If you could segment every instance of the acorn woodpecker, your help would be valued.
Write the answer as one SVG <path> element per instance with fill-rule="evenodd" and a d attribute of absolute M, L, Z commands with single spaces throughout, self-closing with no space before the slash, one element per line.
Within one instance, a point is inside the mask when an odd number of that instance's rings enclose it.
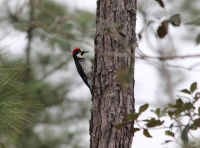
<path fill-rule="evenodd" d="M 77 70 L 79 74 L 85 83 L 89 88 L 92 94 L 92 88 L 93 80 L 92 82 L 93 76 L 93 67 L 91 62 L 85 58 L 84 59 L 83 54 L 90 52 L 88 51 L 83 51 L 83 50 L 79 48 L 75 48 L 72 53 L 73 55 L 73 59 L 74 57 L 75 64 L 77 68 Z"/>

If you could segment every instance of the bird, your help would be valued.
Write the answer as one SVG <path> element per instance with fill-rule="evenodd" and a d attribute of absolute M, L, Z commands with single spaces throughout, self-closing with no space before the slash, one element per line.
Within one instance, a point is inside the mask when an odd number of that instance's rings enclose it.
<path fill-rule="evenodd" d="M 90 91 L 92 95 L 93 76 L 93 66 L 91 62 L 87 59 L 83 57 L 84 54 L 90 52 L 88 51 L 84 51 L 80 48 L 74 48 L 74 51 L 73 49 L 72 53 L 76 67 L 79 74 L 83 80 L 90 90 Z"/>

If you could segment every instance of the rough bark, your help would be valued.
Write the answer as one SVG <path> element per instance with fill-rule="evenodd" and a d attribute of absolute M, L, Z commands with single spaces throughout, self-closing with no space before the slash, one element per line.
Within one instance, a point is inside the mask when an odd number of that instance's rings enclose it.
<path fill-rule="evenodd" d="M 133 135 L 129 134 L 130 126 L 125 127 L 120 130 L 116 130 L 113 125 L 123 122 L 128 122 L 122 119 L 126 113 L 132 113 L 135 111 L 134 106 L 135 99 L 134 98 L 134 71 L 133 73 L 132 80 L 129 82 L 127 91 L 122 91 L 119 84 L 117 82 L 116 73 L 118 69 L 124 66 L 128 67 L 134 70 L 134 65 L 135 61 L 134 58 L 128 57 L 129 56 L 123 58 L 114 56 L 106 56 L 106 52 L 118 52 L 128 54 L 135 54 L 136 36 L 135 32 L 136 22 L 136 6 L 137 0 L 97 0 L 97 9 L 95 47 L 94 71 L 93 100 L 92 108 L 91 112 L 90 129 L 90 148 L 130 148 L 131 146 Z"/>

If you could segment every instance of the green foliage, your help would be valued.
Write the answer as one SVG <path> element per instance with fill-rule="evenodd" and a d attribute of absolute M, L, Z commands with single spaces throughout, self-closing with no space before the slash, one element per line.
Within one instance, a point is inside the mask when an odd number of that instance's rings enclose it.
<path fill-rule="evenodd" d="M 154 118 L 149 119 L 151 120 L 145 119 L 147 120 L 142 120 L 148 123 L 145 125 L 148 127 L 154 127 L 162 125 L 164 122 L 165 121 L 160 121 L 159 119 L 157 120 Z"/>
<path fill-rule="evenodd" d="M 197 45 L 200 44 L 200 34 L 199 34 L 196 39 L 196 43 Z"/>
<path fill-rule="evenodd" d="M 161 38 L 163 38 L 167 35 L 168 31 L 168 23 L 170 23 L 174 26 L 179 26 L 181 22 L 181 19 L 180 14 L 175 14 L 168 20 L 162 21 L 162 24 L 158 27 L 157 32 L 158 36 Z"/>
<path fill-rule="evenodd" d="M 189 94 L 190 94 L 192 93 L 188 90 L 186 89 L 182 89 L 184 90 L 181 90 L 181 92 Z"/>
<path fill-rule="evenodd" d="M 194 125 L 198 127 L 200 127 L 200 118 L 198 118 L 194 120 Z"/>
<path fill-rule="evenodd" d="M 197 130 L 197 126 L 193 123 L 190 125 L 190 129 L 193 130 Z"/>
<path fill-rule="evenodd" d="M 181 22 L 180 14 L 175 14 L 172 16 L 171 17 L 169 20 L 170 23 L 174 26 L 179 26 Z"/>
<path fill-rule="evenodd" d="M 193 93 L 197 88 L 197 82 L 195 82 L 191 85 L 190 90 L 190 92 Z"/>
<path fill-rule="evenodd" d="M 165 133 L 166 135 L 174 137 L 174 133 L 170 131 L 165 131 Z"/>
<path fill-rule="evenodd" d="M 185 35 L 178 35 L 179 37 L 183 37 L 188 40 L 193 40 L 198 46 L 200 40 L 199 33 L 200 20 L 199 13 L 200 13 L 199 9 L 195 6 L 199 5 L 199 1 L 197 0 L 192 1 L 192 2 L 185 0 L 180 3 L 177 1 L 172 1 L 154 0 L 160 5 L 161 9 L 156 9 L 156 11 L 147 8 L 154 8 L 158 6 L 153 2 L 148 2 L 144 0 L 140 0 L 142 1 L 138 1 L 138 10 L 142 16 L 144 20 L 145 24 L 143 29 L 138 35 L 140 40 L 141 39 L 142 39 L 143 34 L 142 33 L 148 34 L 150 32 L 145 30 L 147 29 L 147 28 L 151 22 L 152 22 L 152 18 L 161 22 L 160 26 L 158 26 L 156 30 L 153 29 L 149 27 L 148 29 L 152 30 L 153 31 L 150 35 L 154 34 L 155 31 L 157 31 L 157 34 L 160 39 L 168 40 L 164 38 L 168 33 L 168 24 L 170 23 L 173 27 L 177 27 L 181 25 L 181 22 L 184 29 Z M 166 47 L 163 51 L 169 51 Z M 165 6 L 167 6 L 168 11 L 166 13 L 166 10 Z M 190 32 L 194 32 L 191 35 Z M 190 25 L 189 27 L 186 25 Z"/>
<path fill-rule="evenodd" d="M 129 130 L 129 134 L 133 134 L 133 136 L 135 132 L 140 131 L 140 129 L 138 128 L 133 128 Z"/>
<path fill-rule="evenodd" d="M 78 11 L 72 14 L 68 12 L 65 6 L 56 2 L 49 0 L 43 0 L 45 1 L 35 2 L 30 6 L 33 8 L 33 15 L 31 23 L 26 19 L 31 17 L 28 11 L 24 8 L 26 5 L 21 8 L 19 13 L 13 13 L 8 7 L 8 12 L 7 20 L 10 20 L 8 25 L 13 25 L 16 30 L 24 32 L 27 32 L 28 28 L 32 28 L 33 32 L 32 33 L 35 38 L 38 38 L 44 41 L 52 47 L 52 51 L 59 47 L 62 51 L 67 52 L 65 51 L 70 51 L 72 43 L 77 45 L 82 43 L 80 42 L 85 42 L 87 45 L 89 39 L 94 37 L 95 29 L 95 18 L 93 14 L 86 12 L 82 11 Z M 87 37 L 87 41 L 82 38 L 86 38 Z M 30 10 L 30 7 L 26 8 Z M 20 10 L 15 10 L 18 11 Z"/>
<path fill-rule="evenodd" d="M 18 135 L 24 133 L 24 130 L 30 127 L 30 125 L 34 123 L 35 122 L 36 114 L 41 108 L 41 106 L 37 100 L 34 99 L 38 96 L 31 93 L 35 90 L 31 89 L 30 90 L 29 84 L 24 84 L 21 80 L 21 76 L 24 75 L 25 69 L 25 67 L 20 63 L 14 63 L 8 64 L 5 60 L 1 59 L 0 66 L 0 80 L 0 133 L 0 137 L 5 139 L 7 139 L 0 142 L 4 145 L 8 142 L 6 141 L 15 141 L 17 136 Z"/>
<path fill-rule="evenodd" d="M 166 144 L 170 142 L 172 142 L 172 140 L 166 140 L 164 144 Z"/>
<path fill-rule="evenodd" d="M 76 14 L 79 15 L 84 15 L 84 17 L 78 17 L 74 19 L 74 21 L 76 24 L 78 26 L 87 30 L 88 29 L 96 28 L 95 19 L 96 16 L 90 13 L 83 11 L 78 10 Z M 91 23 L 92 22 L 94 23 Z"/>
<path fill-rule="evenodd" d="M 181 138 L 185 145 L 187 145 L 189 140 L 188 139 L 188 133 L 190 129 L 190 127 L 188 123 L 183 130 L 181 134 Z"/>
<path fill-rule="evenodd" d="M 70 65 L 72 59 L 71 52 L 75 45 L 84 48 L 85 43 L 87 44 L 95 32 L 95 18 L 93 14 L 81 11 L 70 13 L 64 4 L 63 5 L 51 0 L 47 0 L 39 1 L 33 0 L 31 4 L 26 2 L 18 7 L 10 8 L 6 5 L 7 9 L 0 9 L 4 12 L 1 15 L 5 13 L 5 18 L 0 23 L 5 22 L 8 24 L 6 29 L 13 28 L 12 32 L 16 32 L 16 36 L 21 33 L 28 34 L 27 30 L 31 30 L 32 39 L 30 41 L 30 52 L 25 54 L 26 57 L 30 56 L 30 61 L 31 79 L 25 84 L 26 70 L 20 73 L 16 82 L 12 81 L 12 75 L 8 75 L 6 83 L 12 84 L 12 86 L 17 86 L 13 92 L 16 98 L 22 94 L 26 105 L 21 106 L 10 103 L 10 107 L 6 107 L 10 109 L 13 107 L 23 109 L 28 109 L 33 115 L 26 116 L 22 113 L 22 117 L 26 117 L 26 125 L 23 130 L 19 129 L 22 132 L 15 133 L 15 140 L 17 144 L 9 140 L 1 141 L 2 143 L 7 144 L 7 147 L 21 147 L 25 148 L 46 147 L 51 148 L 60 147 L 61 145 L 75 147 L 73 148 L 87 147 L 88 144 L 83 140 L 86 133 L 85 128 L 82 123 L 88 122 L 89 115 L 90 99 L 85 99 L 81 96 L 78 98 L 73 98 L 69 92 L 73 92 L 79 85 L 77 80 L 71 78 L 75 76 L 74 74 L 70 75 L 74 70 L 69 71 L 68 68 Z M 34 111 L 30 106 L 37 102 L 40 102 L 40 112 L 39 117 L 35 115 Z M 14 68 L 11 66 L 18 62 L 12 57 L 13 62 L 6 61 L 2 64 L 7 68 Z M 24 58 L 20 64 L 15 67 L 20 68 L 26 69 L 27 67 Z M 64 73 L 65 77 L 63 78 L 59 75 Z M 10 88 L 7 92 L 12 94 Z M 30 122 L 35 119 L 38 122 Z M 34 129 L 40 128 L 39 132 Z M 29 102 L 25 99 L 32 99 Z M 19 123 L 11 126 L 18 126 Z M 31 126 L 27 123 L 32 123 Z M 12 3 L 7 1 L 10 5 Z M 56 132 L 58 134 L 51 134 Z M 30 128 L 26 128 L 27 125 Z"/>
<path fill-rule="evenodd" d="M 126 117 L 123 119 L 132 120 L 130 119 L 135 120 L 138 118 L 139 114 L 137 113 L 133 113 L 131 114 L 126 114 Z"/>
<path fill-rule="evenodd" d="M 126 114 L 123 123 L 124 124 L 120 123 L 116 125 L 115 124 L 115 128 L 120 126 L 120 128 L 116 128 L 119 130 L 128 125 L 131 124 L 131 122 L 124 122 L 132 120 L 132 122 L 139 126 L 139 128 L 132 128 L 129 133 L 134 133 L 137 131 L 143 130 L 143 132 L 144 136 L 148 137 L 152 137 L 149 132 L 149 130 L 154 129 L 159 129 L 159 127 L 167 129 L 169 129 L 165 131 L 165 134 L 174 138 L 176 138 L 175 137 L 177 133 L 172 132 L 178 127 L 184 127 L 182 131 L 181 132 L 181 138 L 183 142 L 183 146 L 186 146 L 190 144 L 189 142 L 188 133 L 192 131 L 197 130 L 200 126 L 200 117 L 199 119 L 200 113 L 200 107 L 198 107 L 197 113 L 196 110 L 195 103 L 197 102 L 200 97 L 200 92 L 196 92 L 197 88 L 197 83 L 195 82 L 191 84 L 190 89 L 191 90 L 185 89 L 181 90 L 180 92 L 191 95 L 192 99 L 188 101 L 183 101 L 181 98 L 177 99 L 175 104 L 174 105 L 170 104 L 168 104 L 168 106 L 162 110 L 159 108 L 155 109 L 157 110 L 152 110 L 150 111 L 157 115 L 158 119 L 152 117 L 148 119 L 139 120 L 141 113 L 145 111 L 148 107 L 150 105 L 146 104 L 141 106 L 138 113 Z M 159 120 L 163 117 L 169 117 L 173 123 L 170 124 L 172 125 L 164 125 L 164 121 Z M 185 125 L 180 122 L 181 120 L 186 119 L 188 120 L 189 117 L 189 123 Z M 169 140 L 168 140 L 163 143 L 165 144 L 173 141 Z M 139 124 L 144 123 L 143 127 Z"/>
<path fill-rule="evenodd" d="M 148 109 L 149 105 L 150 104 L 146 104 L 142 106 L 139 108 L 139 114 L 140 114 L 146 110 Z"/>
<path fill-rule="evenodd" d="M 200 93 L 198 92 L 196 93 L 194 98 L 195 102 L 199 100 L 200 96 Z"/>
<path fill-rule="evenodd" d="M 42 1 L 38 7 L 39 7 L 39 12 L 38 12 L 36 17 L 34 18 L 38 21 L 44 24 L 48 25 L 54 22 L 52 21 L 55 21 L 55 16 L 60 17 L 62 17 L 66 15 L 67 14 L 65 6 L 57 3 L 53 1 L 43 0 L 45 1 Z M 50 10 L 48 9 L 51 8 Z"/>
<path fill-rule="evenodd" d="M 73 131 L 68 130 L 72 127 L 77 124 L 77 121 L 81 122 L 85 120 L 89 113 L 89 106 L 87 101 L 83 100 L 72 100 L 66 97 L 66 95 L 70 89 L 69 90 L 70 85 L 68 83 L 64 82 L 57 85 L 53 85 L 42 81 L 36 80 L 33 74 L 31 79 L 32 81 L 28 83 L 24 83 L 24 75 L 26 66 L 18 61 L 8 62 L 10 61 L 3 61 L 1 71 L 2 76 L 1 83 L 2 83 L 0 91 L 2 92 L 0 96 L 1 97 L 0 102 L 0 113 L 1 137 L 10 138 L 0 142 L 8 147 L 15 145 L 15 147 L 27 147 L 32 148 L 39 147 L 42 145 L 46 146 L 50 148 L 54 148 L 63 143 L 69 143 L 75 147 L 79 147 L 82 142 L 78 144 L 74 141 L 82 141 L 82 138 L 78 139 L 77 135 L 81 135 L 84 131 L 79 128 Z M 55 132 L 52 128 L 48 128 L 50 124 L 52 126 L 62 127 L 62 133 L 58 137 L 54 137 L 54 132 Z M 47 125 L 47 127 L 40 133 L 35 133 L 34 128 L 42 124 Z M 49 110 L 54 108 L 58 108 L 60 114 L 57 114 L 55 118 Z M 40 136 L 44 132 L 48 135 L 45 135 L 45 140 L 44 142 Z M 38 118 L 38 113 L 41 115 Z M 64 127 L 63 125 L 69 125 Z M 67 142 L 66 139 L 70 139 Z M 12 69 L 12 64 L 14 66 Z"/>
<path fill-rule="evenodd" d="M 146 137 L 151 138 L 152 138 L 152 137 L 149 132 L 148 129 L 143 129 L 143 133 Z"/>
<path fill-rule="evenodd" d="M 165 110 L 161 111 L 161 109 L 159 108 L 157 108 L 156 111 L 152 109 L 150 111 L 154 113 L 158 116 L 158 118 L 165 116 L 166 116 L 167 112 L 166 110 L 168 109 L 166 107 Z"/>
<path fill-rule="evenodd" d="M 120 129 L 126 125 L 128 124 L 124 122 L 125 123 L 120 123 L 116 125 L 115 126 L 116 129 Z"/>

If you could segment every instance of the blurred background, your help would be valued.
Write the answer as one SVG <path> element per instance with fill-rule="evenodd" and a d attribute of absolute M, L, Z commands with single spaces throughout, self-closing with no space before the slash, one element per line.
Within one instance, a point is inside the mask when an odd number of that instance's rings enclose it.
<path fill-rule="evenodd" d="M 11 118 L 19 118 L 19 126 L 8 127 L 16 130 L 15 135 L 7 130 L 1 134 L 1 147 L 18 148 L 84 148 L 89 147 L 89 123 L 91 103 L 91 96 L 89 90 L 78 74 L 72 58 L 72 50 L 77 47 L 91 51 L 87 56 L 92 62 L 94 55 L 94 50 L 95 22 L 96 0 L 37 0 L 0 0 L 0 55 L 2 82 L 0 82 L 2 94 L 0 97 L 6 96 L 6 99 L 0 99 L 1 122 L 5 120 L 4 114 L 7 114 L 9 107 L 16 110 L 8 115 Z M 139 0 L 138 5 L 136 31 L 139 45 L 135 55 L 163 56 L 192 55 L 200 54 L 200 17 L 199 0 L 188 1 L 188 0 L 177 1 L 171 0 L 163 0 L 164 8 L 156 0 Z M 176 95 L 182 95 L 179 90 L 190 87 L 190 83 L 196 82 L 200 85 L 200 57 L 191 57 L 193 58 L 176 59 L 164 61 L 156 59 L 136 59 L 135 68 L 135 88 L 136 112 L 141 104 L 150 103 L 150 109 L 154 109 L 158 107 L 163 108 L 169 103 L 174 103 L 178 96 Z M 133 140 L 133 147 L 138 147 L 142 148 L 151 147 L 180 147 L 176 142 L 165 145 L 161 144 L 166 140 L 171 140 L 170 137 L 165 135 L 163 130 L 155 130 L 150 131 L 153 138 L 147 138 L 143 136 L 142 132 L 137 132 Z M 163 38 L 159 38 L 157 31 L 162 22 L 169 19 L 173 14 L 180 14 L 181 22 L 179 26 L 168 25 L 168 34 Z M 192 134 L 198 139 L 195 139 L 190 136 L 190 140 L 198 143 L 200 135 L 199 129 Z M 13 96 L 17 96 L 22 100 L 20 104 L 12 103 L 16 101 Z M 149 113 L 145 113 L 142 117 L 146 118 L 154 116 L 149 110 Z M 3 127 L 8 125 L 1 125 L 1 131 L 5 131 Z M 166 123 L 170 123 L 171 120 L 165 119 Z M 23 111 L 23 116 L 19 116 Z M 28 128 L 23 126 L 29 125 Z"/>

